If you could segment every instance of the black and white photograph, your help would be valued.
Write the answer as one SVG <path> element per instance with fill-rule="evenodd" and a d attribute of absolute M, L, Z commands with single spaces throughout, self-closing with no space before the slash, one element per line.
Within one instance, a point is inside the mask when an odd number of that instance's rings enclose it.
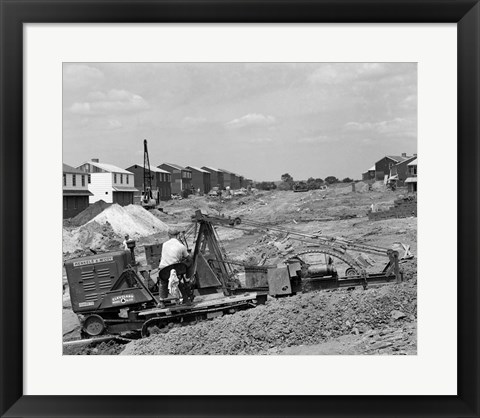
<path fill-rule="evenodd" d="M 62 343 L 64 355 L 360 355 L 364 356 L 417 355 L 417 166 L 418 78 L 416 62 L 181 62 L 64 62 L 62 67 L 63 207 Z"/>

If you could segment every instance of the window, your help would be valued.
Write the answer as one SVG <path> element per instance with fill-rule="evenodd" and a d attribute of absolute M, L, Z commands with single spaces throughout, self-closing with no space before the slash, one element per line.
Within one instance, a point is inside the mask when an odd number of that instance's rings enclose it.
<path fill-rule="evenodd" d="M 113 175 L 113 182 L 116 183 L 117 181 L 117 176 L 115 172 Z"/>
<path fill-rule="evenodd" d="M 91 182 L 91 176 L 92 175 L 88 174 L 88 184 L 92 183 Z"/>
<path fill-rule="evenodd" d="M 66 174 L 63 174 L 63 186 L 66 186 Z"/>
<path fill-rule="evenodd" d="M 83 175 L 81 175 L 81 182 L 83 188 L 85 185 L 85 176 Z"/>
<path fill-rule="evenodd" d="M 123 174 L 120 174 L 120 183 L 123 184 Z"/>
<path fill-rule="evenodd" d="M 72 185 L 75 186 L 76 186 L 76 176 L 74 173 L 72 176 Z"/>
<path fill-rule="evenodd" d="M 131 176 L 127 175 L 126 176 L 126 184 L 129 184 L 129 177 Z"/>

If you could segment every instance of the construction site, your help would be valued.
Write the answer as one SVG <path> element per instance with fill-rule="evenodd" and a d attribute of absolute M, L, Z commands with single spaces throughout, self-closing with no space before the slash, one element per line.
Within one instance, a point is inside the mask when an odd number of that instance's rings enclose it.
<path fill-rule="evenodd" d="M 321 189 L 298 192 L 291 190 L 259 190 L 254 187 L 226 197 L 206 195 L 166 201 L 155 207 L 146 208 L 139 204 L 121 206 L 115 203 L 96 202 L 74 217 L 63 221 L 63 351 L 65 355 L 227 355 L 318 355 L 322 354 L 369 355 L 413 355 L 417 353 L 417 227 L 416 194 L 409 194 L 405 186 L 391 190 L 381 181 L 358 181 L 351 184 L 337 183 Z M 167 270 L 159 268 L 162 247 L 172 226 L 180 231 L 179 240 L 188 248 L 192 261 L 190 265 L 175 265 L 183 286 L 180 298 L 163 295 L 159 277 Z"/>

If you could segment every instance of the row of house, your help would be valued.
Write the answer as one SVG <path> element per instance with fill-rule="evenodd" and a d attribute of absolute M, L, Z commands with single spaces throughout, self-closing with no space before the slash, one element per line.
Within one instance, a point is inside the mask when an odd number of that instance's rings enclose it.
<path fill-rule="evenodd" d="M 63 194 L 64 218 L 69 218 L 84 210 L 87 206 L 100 200 L 110 203 L 116 203 L 122 206 L 140 202 L 144 181 L 144 170 L 142 164 L 135 164 L 125 169 L 109 164 L 102 163 L 97 159 L 92 159 L 75 168 L 64 164 L 63 169 Z M 221 190 L 228 188 L 233 190 L 249 186 L 252 181 L 230 171 L 205 166 L 201 167 L 188 166 L 184 167 L 171 163 L 163 163 L 156 167 L 150 166 L 150 174 L 154 198 L 159 202 L 171 199 L 172 194 L 186 195 L 198 192 L 206 195 L 214 186 Z"/>
<path fill-rule="evenodd" d="M 413 156 L 409 156 L 405 153 L 403 153 L 399 156 L 385 156 L 379 160 L 368 170 L 362 173 L 362 180 L 393 181 L 399 186 L 407 185 L 409 192 L 417 192 L 417 154 L 413 154 Z"/>

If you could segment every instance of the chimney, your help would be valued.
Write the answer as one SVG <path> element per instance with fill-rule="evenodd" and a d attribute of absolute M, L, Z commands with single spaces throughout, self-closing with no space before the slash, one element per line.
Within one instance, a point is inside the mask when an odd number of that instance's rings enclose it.
<path fill-rule="evenodd" d="M 97 163 L 99 163 L 99 159 L 97 158 L 92 158 L 91 161 Z"/>
<path fill-rule="evenodd" d="M 406 157 L 408 155 L 406 153 L 402 153 L 402 157 Z M 98 162 L 97 160 L 96 162 Z"/>

